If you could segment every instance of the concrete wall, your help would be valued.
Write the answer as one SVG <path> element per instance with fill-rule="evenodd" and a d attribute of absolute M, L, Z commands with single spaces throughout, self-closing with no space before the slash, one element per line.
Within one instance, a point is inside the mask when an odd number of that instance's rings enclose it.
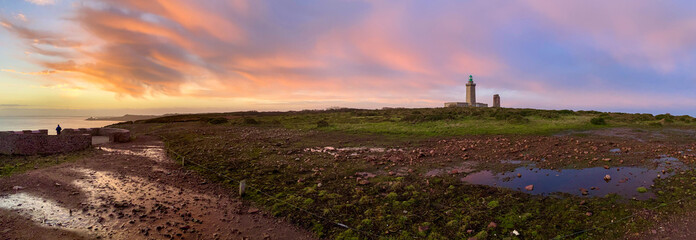
<path fill-rule="evenodd" d="M 468 103 L 464 102 L 446 102 L 444 105 L 444 107 L 467 107 L 468 105 Z"/>
<path fill-rule="evenodd" d="M 101 136 L 107 136 L 109 137 L 109 141 L 113 142 L 117 142 L 121 143 L 130 141 L 130 132 L 129 130 L 114 128 L 99 128 L 98 131 L 98 135 Z"/>
<path fill-rule="evenodd" d="M 130 142 L 130 134 L 129 130 L 124 129 L 112 128 L 88 128 L 90 129 L 82 128 L 77 129 L 64 129 L 61 133 L 61 135 L 78 135 L 87 134 L 93 136 L 108 136 L 111 142 Z"/>

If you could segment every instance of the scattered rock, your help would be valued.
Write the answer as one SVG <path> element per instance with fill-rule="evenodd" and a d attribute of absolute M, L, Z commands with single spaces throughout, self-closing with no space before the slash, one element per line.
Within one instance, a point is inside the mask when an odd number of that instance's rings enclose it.
<path fill-rule="evenodd" d="M 20 186 L 14 186 L 12 189 L 16 191 L 24 189 L 24 187 Z"/>
<path fill-rule="evenodd" d="M 528 185 L 524 188 L 528 191 L 533 191 L 534 187 L 534 185 Z"/>
<path fill-rule="evenodd" d="M 259 211 L 259 209 L 255 208 L 251 208 L 246 212 L 250 214 L 258 213 Z"/>
<path fill-rule="evenodd" d="M 607 175 L 604 176 L 604 180 L 607 182 L 609 182 L 611 180 L 611 176 L 607 174 Z"/>
<path fill-rule="evenodd" d="M 418 227 L 419 232 L 424 232 L 428 231 L 430 227 L 428 226 L 424 226 L 422 225 Z"/>
<path fill-rule="evenodd" d="M 582 195 L 588 195 L 588 190 L 584 188 L 581 188 L 579 189 Z"/>
<path fill-rule="evenodd" d="M 497 226 L 498 225 L 494 222 L 490 222 L 487 227 L 490 228 L 496 228 Z"/>

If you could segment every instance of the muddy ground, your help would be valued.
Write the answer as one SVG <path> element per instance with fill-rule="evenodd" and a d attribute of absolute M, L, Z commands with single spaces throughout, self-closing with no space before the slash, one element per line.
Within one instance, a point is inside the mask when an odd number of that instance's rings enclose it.
<path fill-rule="evenodd" d="M 162 143 L 153 137 L 141 136 L 131 143 L 98 145 L 86 158 L 77 161 L 0 179 L 0 239 L 228 239 L 313 239 L 311 234 L 284 221 L 270 217 L 263 212 L 230 196 L 230 190 L 213 183 L 209 183 L 198 175 L 175 164 L 165 154 Z"/>

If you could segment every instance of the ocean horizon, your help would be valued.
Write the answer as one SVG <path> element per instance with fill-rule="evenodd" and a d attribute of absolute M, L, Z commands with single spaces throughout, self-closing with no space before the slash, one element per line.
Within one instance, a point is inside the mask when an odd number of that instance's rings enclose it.
<path fill-rule="evenodd" d="M 0 131 L 14 131 L 31 130 L 48 129 L 50 135 L 56 135 L 55 129 L 59 124 L 63 129 L 68 128 L 86 128 L 101 127 L 113 124 L 120 121 L 89 121 L 85 120 L 90 116 L 0 116 Z"/>

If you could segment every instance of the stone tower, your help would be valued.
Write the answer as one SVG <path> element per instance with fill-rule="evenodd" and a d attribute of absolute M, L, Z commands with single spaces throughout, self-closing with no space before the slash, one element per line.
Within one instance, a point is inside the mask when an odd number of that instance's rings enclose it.
<path fill-rule="evenodd" d="M 500 107 L 500 98 L 499 94 L 494 94 L 493 99 L 493 107 Z"/>
<path fill-rule="evenodd" d="M 468 83 L 466 85 L 466 101 L 469 107 L 476 107 L 476 103 L 475 88 L 476 84 L 473 82 L 473 78 L 470 74 Z"/>

